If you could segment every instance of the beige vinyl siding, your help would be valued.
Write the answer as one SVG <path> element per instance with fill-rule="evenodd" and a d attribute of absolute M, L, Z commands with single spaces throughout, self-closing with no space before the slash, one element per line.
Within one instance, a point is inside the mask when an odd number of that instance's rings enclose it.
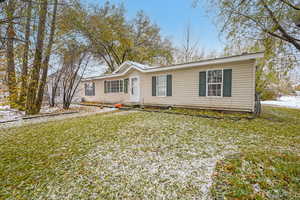
<path fill-rule="evenodd" d="M 121 92 L 119 93 L 104 93 L 104 81 L 107 80 L 119 80 L 128 78 L 134 76 L 139 76 L 140 78 L 141 74 L 138 71 L 134 70 L 130 70 L 130 72 L 129 72 L 124 76 L 116 78 L 111 78 L 89 81 L 87 82 L 95 82 L 95 96 L 85 96 L 84 91 L 84 81 L 82 84 L 83 90 L 82 97 L 83 95 L 85 101 L 91 102 L 110 103 L 114 104 L 115 103 L 121 103 L 125 104 L 130 102 L 130 82 L 129 80 L 128 89 L 128 93 Z"/>
<path fill-rule="evenodd" d="M 116 78 L 107 78 L 106 80 L 112 80 L 125 79 L 134 76 L 139 76 L 140 80 L 140 104 L 181 106 L 188 107 L 196 107 L 229 110 L 253 111 L 254 107 L 255 83 L 255 60 L 248 60 L 248 61 L 229 63 L 221 65 L 202 66 L 190 68 L 165 71 L 150 73 L 145 73 L 132 69 L 124 76 Z M 213 70 L 214 69 L 232 69 L 232 97 L 199 97 L 199 71 Z M 85 101 L 90 101 L 108 103 L 117 103 L 130 104 L 130 82 L 128 86 L 128 93 L 104 93 L 104 78 L 99 80 L 94 80 L 96 87 L 95 91 L 96 95 L 94 97 L 88 96 L 84 96 L 84 89 L 82 90 Z M 171 73 L 172 77 L 172 96 L 160 97 L 156 96 L 152 96 L 152 76 L 166 75 Z M 82 85 L 84 86 L 84 81 Z"/>
<path fill-rule="evenodd" d="M 255 79 L 253 71 L 254 65 L 254 61 L 243 62 L 215 66 L 195 67 L 196 68 L 185 69 L 155 73 L 147 74 L 144 75 L 142 81 L 143 95 L 142 99 L 145 104 L 176 105 L 179 106 L 192 106 L 208 108 L 237 110 L 253 111 L 254 103 L 254 95 L 255 91 L 254 84 Z M 232 97 L 199 97 L 199 71 L 213 70 L 214 69 L 232 69 Z M 161 74 L 172 74 L 173 83 L 173 95 L 170 97 L 160 97 L 152 96 L 151 92 L 152 82 L 151 76 L 163 75 Z"/>

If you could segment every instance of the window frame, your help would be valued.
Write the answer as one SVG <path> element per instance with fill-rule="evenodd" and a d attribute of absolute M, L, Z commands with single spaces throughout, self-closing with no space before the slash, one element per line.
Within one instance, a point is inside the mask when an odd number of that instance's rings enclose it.
<path fill-rule="evenodd" d="M 119 79 L 115 80 L 105 80 L 105 82 L 104 87 L 107 87 L 103 89 L 105 90 L 103 91 L 107 91 L 104 93 L 108 94 L 106 93 L 124 93 L 124 79 Z"/>
<path fill-rule="evenodd" d="M 56 92 L 55 97 L 60 97 L 61 95 L 61 88 L 59 86 L 56 88 Z"/>
<path fill-rule="evenodd" d="M 206 70 L 206 97 L 210 97 L 223 98 L 223 92 L 224 76 L 223 78 L 224 69 L 222 68 L 220 69 L 210 69 Z M 208 80 L 209 75 L 209 71 L 221 71 L 222 73 L 221 77 L 222 79 L 220 83 L 209 83 Z M 221 94 L 220 96 L 212 95 L 208 95 L 209 93 L 208 89 L 209 85 L 221 85 Z"/>
<path fill-rule="evenodd" d="M 85 83 L 85 96 L 95 96 L 96 86 L 95 82 L 87 82 L 89 83 Z M 89 89 L 91 88 L 89 87 L 93 88 L 90 90 Z M 89 85 L 91 84 L 91 86 L 90 86 Z"/>
<path fill-rule="evenodd" d="M 167 83 L 167 74 L 163 74 L 161 75 L 157 75 L 156 78 L 156 96 L 159 97 L 167 97 L 167 86 L 168 88 Z M 164 95 L 159 95 L 159 84 L 157 83 L 159 83 L 158 79 L 160 78 L 158 77 L 164 77 L 165 79 L 165 90 Z"/>

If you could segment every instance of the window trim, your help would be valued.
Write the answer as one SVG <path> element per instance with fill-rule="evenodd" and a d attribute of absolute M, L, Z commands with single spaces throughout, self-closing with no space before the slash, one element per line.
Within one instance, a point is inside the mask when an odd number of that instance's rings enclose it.
<path fill-rule="evenodd" d="M 167 86 L 168 88 L 167 83 L 167 75 L 169 74 L 160 74 L 162 75 L 157 75 L 156 78 L 156 97 L 167 97 Z M 166 81 L 165 88 L 165 95 L 158 95 L 158 77 L 160 77 L 163 76 L 165 77 L 165 83 Z"/>
<path fill-rule="evenodd" d="M 58 86 L 57 85 L 55 97 L 61 97 L 61 88 Z"/>
<path fill-rule="evenodd" d="M 224 68 L 219 68 L 217 69 L 210 69 L 206 70 L 206 97 L 221 98 L 223 98 L 223 89 L 224 79 L 223 75 L 224 71 Z M 221 83 L 208 83 L 208 72 L 211 71 L 215 71 L 217 70 L 221 70 L 222 72 L 222 79 Z M 214 85 L 219 84 L 221 84 L 221 95 L 219 96 L 209 96 L 208 93 L 208 86 L 209 84 L 213 85 L 216 84 Z"/>
<path fill-rule="evenodd" d="M 125 93 L 124 90 L 124 80 L 126 79 L 117 79 L 113 80 L 105 80 L 104 83 L 104 92 L 105 94 L 120 93 Z M 114 85 L 115 87 L 117 84 L 117 88 L 116 90 L 114 86 L 114 91 L 112 86 L 113 86 L 112 82 L 115 82 L 114 81 L 119 83 Z"/>
<path fill-rule="evenodd" d="M 89 82 L 85 83 L 85 96 L 95 96 L 96 86 L 95 82 Z M 92 91 L 90 94 L 86 91 L 88 91 L 87 88 L 88 87 L 92 87 L 93 90 Z M 90 84 L 93 86 L 88 86 Z"/>

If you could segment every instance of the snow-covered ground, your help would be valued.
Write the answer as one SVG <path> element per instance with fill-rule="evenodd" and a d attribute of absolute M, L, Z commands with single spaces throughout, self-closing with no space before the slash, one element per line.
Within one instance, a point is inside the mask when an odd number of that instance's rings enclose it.
<path fill-rule="evenodd" d="M 0 122 L 3 122 L 13 120 L 18 120 L 25 116 L 25 112 L 16 110 L 17 109 L 11 109 L 10 106 L 6 105 L 0 105 Z M 73 104 L 72 104 L 69 111 L 76 111 L 80 113 L 89 113 L 102 112 L 113 111 L 116 109 L 103 109 L 96 107 L 89 107 Z M 53 107 L 45 106 L 41 108 L 40 114 L 47 114 L 54 113 L 69 112 L 65 110 L 64 110 L 61 105 L 59 106 Z M 49 117 L 45 119 L 52 118 L 54 117 Z"/>
<path fill-rule="evenodd" d="M 15 109 L 11 109 L 9 105 L 0 105 L 0 122 L 3 121 L 7 121 L 12 120 L 19 119 L 25 116 L 25 112 L 19 111 Z M 46 106 L 42 107 L 40 112 L 41 114 L 50 113 L 54 113 L 60 111 L 58 110 L 62 110 L 62 106 L 58 106 L 54 107 L 53 107 Z M 74 105 L 76 104 L 72 105 L 71 104 L 70 108 L 74 108 L 78 107 L 78 105 Z"/>
<path fill-rule="evenodd" d="M 264 105 L 270 105 L 283 107 L 296 108 L 300 109 L 300 96 L 283 96 L 279 98 L 276 100 L 272 100 L 264 101 L 260 102 Z"/>
<path fill-rule="evenodd" d="M 13 109 L 9 109 L 11 108 L 7 105 L 0 105 L 0 122 L 3 121 L 12 120 L 17 119 L 25 115 L 25 112 L 23 112 Z"/>
<path fill-rule="evenodd" d="M 5 121 L 10 120 L 17 119 L 17 121 L 10 122 L 4 123 L 0 123 L 0 129 L 5 128 L 16 127 L 25 125 L 51 121 L 61 120 L 68 119 L 76 117 L 81 117 L 93 115 L 101 113 L 109 113 L 115 111 L 119 109 L 113 108 L 107 108 L 91 107 L 90 105 L 89 109 L 83 109 L 78 112 L 79 113 L 74 113 L 66 115 L 49 116 L 45 117 L 29 119 L 23 120 L 25 119 L 21 119 L 25 114 L 17 116 L 18 115 L 12 115 L 11 118 L 7 118 L 4 120 L 4 118 L 0 116 L 0 121 Z M 135 111 L 127 111 L 123 113 L 127 113 L 134 112 Z M 119 113 L 119 112 L 115 114 L 120 114 L 124 112 Z M 1 109 L 0 111 L 0 115 L 1 115 Z M 48 108 L 44 109 L 47 110 L 47 109 Z M 45 111 L 44 114 L 46 113 Z"/>

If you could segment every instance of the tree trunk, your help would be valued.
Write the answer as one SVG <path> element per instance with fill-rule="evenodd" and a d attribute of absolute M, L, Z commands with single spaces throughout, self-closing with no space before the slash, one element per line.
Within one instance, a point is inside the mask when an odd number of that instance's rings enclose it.
<path fill-rule="evenodd" d="M 14 55 L 14 39 L 15 35 L 14 24 L 13 18 L 14 19 L 15 4 L 14 0 L 9 0 L 6 12 L 7 12 L 7 19 L 8 23 L 7 28 L 7 38 L 6 46 L 7 62 L 7 77 L 9 93 L 9 102 L 11 107 L 16 107 L 17 105 L 17 90 L 16 85 L 17 87 L 16 78 L 15 68 Z"/>
<path fill-rule="evenodd" d="M 55 105 L 55 101 L 56 93 L 58 85 L 58 82 L 56 82 L 55 79 L 53 84 L 51 84 L 51 89 L 50 89 L 51 91 L 49 95 L 49 105 L 50 107 L 54 107 Z M 53 80 L 50 81 L 53 82 Z"/>
<path fill-rule="evenodd" d="M 51 81 L 51 91 L 49 99 L 50 102 L 49 103 L 50 107 L 54 107 L 55 105 L 55 99 L 58 87 L 61 80 L 62 75 L 62 73 L 63 75 L 62 70 L 58 70 L 55 75 L 54 82 L 54 84 L 52 79 Z"/>
<path fill-rule="evenodd" d="M 56 94 L 55 96 L 57 88 L 57 87 L 54 88 L 53 86 L 51 93 L 49 105 L 50 107 L 54 107 L 55 105 L 55 100 Z"/>
<path fill-rule="evenodd" d="M 45 86 L 47 79 L 49 62 L 51 54 L 52 47 L 55 33 L 56 25 L 55 27 L 56 22 L 57 8 L 58 0 L 54 0 L 53 16 L 51 24 L 51 28 L 50 32 L 49 41 L 46 52 L 46 56 L 43 63 L 43 69 L 42 76 L 39 87 L 38 91 L 38 95 L 36 101 L 36 105 L 38 112 L 41 108 L 42 102 L 43 101 L 44 91 Z"/>
<path fill-rule="evenodd" d="M 63 103 L 63 109 L 68 110 L 70 106 L 71 102 L 68 100 L 64 100 Z"/>
<path fill-rule="evenodd" d="M 71 66 L 72 65 L 76 65 L 76 68 L 73 68 L 66 73 L 63 78 L 64 79 L 63 82 L 63 108 L 68 110 L 72 102 L 74 96 L 81 81 L 86 69 L 88 65 L 88 59 L 90 59 L 86 57 L 86 52 L 83 53 L 81 53 L 80 58 L 78 61 L 78 63 L 72 62 Z M 82 63 L 85 58 L 87 58 L 87 60 L 84 66 L 82 66 Z M 79 71 L 80 69 L 82 70 L 81 73 L 81 75 L 79 75 Z M 74 57 L 73 59 L 78 59 Z"/>
<path fill-rule="evenodd" d="M 24 109 L 25 105 L 27 88 L 28 72 L 28 58 L 30 34 L 30 30 L 32 11 L 32 1 L 30 0 L 28 1 L 26 19 L 25 36 L 25 40 L 23 56 L 22 72 L 21 77 L 21 89 L 19 99 L 19 104 L 21 107 L 21 109 Z"/>
<path fill-rule="evenodd" d="M 33 66 L 30 78 L 28 89 L 27 98 L 26 113 L 29 114 L 35 114 L 39 112 L 35 103 L 36 103 L 36 99 L 39 81 L 40 71 L 42 63 L 43 52 L 44 44 L 45 32 L 47 13 L 47 9 L 48 5 L 47 0 L 42 0 L 39 15 L 39 20 L 37 37 L 37 41 L 34 59 Z"/>

